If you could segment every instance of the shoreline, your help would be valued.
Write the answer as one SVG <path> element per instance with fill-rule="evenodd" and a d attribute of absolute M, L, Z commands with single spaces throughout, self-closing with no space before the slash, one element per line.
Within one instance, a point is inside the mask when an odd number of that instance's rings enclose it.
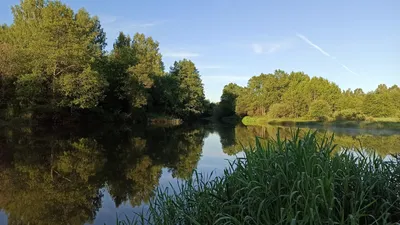
<path fill-rule="evenodd" d="M 290 127 L 291 126 L 295 126 L 299 127 L 306 126 L 315 126 L 324 127 L 328 126 L 345 127 L 352 127 L 368 129 L 400 129 L 400 120 L 396 121 L 388 121 L 378 119 L 373 121 L 352 121 L 348 120 L 342 121 L 321 121 L 301 119 L 292 119 L 288 118 L 282 119 L 272 119 L 265 117 L 253 117 L 247 116 L 242 119 L 242 123 L 247 126 L 262 126 L 269 125 L 286 126 Z"/>

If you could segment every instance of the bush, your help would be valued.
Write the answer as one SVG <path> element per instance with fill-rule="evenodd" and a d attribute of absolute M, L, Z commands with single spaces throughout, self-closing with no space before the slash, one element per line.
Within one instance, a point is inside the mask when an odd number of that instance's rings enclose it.
<path fill-rule="evenodd" d="M 317 100 L 313 102 L 312 102 L 310 106 L 309 113 L 310 117 L 319 121 L 324 121 L 328 120 L 328 119 L 331 114 L 332 110 L 330 106 L 326 101 L 322 100 Z"/>
<path fill-rule="evenodd" d="M 345 109 L 347 110 L 342 110 L 335 113 L 334 116 L 335 120 L 340 121 L 345 121 L 343 120 L 350 121 L 364 121 L 367 119 L 365 115 L 361 112 L 353 109 Z"/>
<path fill-rule="evenodd" d="M 290 115 L 290 109 L 288 105 L 283 103 L 278 103 L 274 104 L 269 108 L 268 117 L 273 118 L 288 118 Z"/>
<path fill-rule="evenodd" d="M 281 140 L 278 133 L 276 141 L 270 139 L 265 143 L 257 139 L 255 148 L 246 152 L 246 158 L 238 158 L 231 166 L 229 170 L 225 170 L 225 176 L 209 180 L 196 173 L 193 179 L 181 184 L 177 190 L 158 190 L 156 198 L 151 201 L 148 214 L 142 214 L 142 223 L 147 217 L 149 224 L 282 224 L 350 224 L 394 224 L 399 221 L 400 203 L 400 167 L 398 163 L 391 161 L 385 161 L 374 154 L 367 156 L 360 152 L 356 153 L 344 151 L 334 153 L 334 146 L 331 138 L 318 139 L 315 133 L 306 133 L 303 138 L 298 132 L 293 135 L 291 140 Z"/>

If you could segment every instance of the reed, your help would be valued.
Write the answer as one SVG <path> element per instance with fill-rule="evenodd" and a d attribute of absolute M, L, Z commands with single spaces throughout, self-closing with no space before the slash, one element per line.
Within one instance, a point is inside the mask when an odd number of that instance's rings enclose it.
<path fill-rule="evenodd" d="M 158 190 L 155 198 L 151 201 L 149 211 L 140 215 L 134 224 L 195 224 L 199 225 L 210 224 L 331 224 L 394 224 L 400 220 L 400 167 L 396 161 L 386 161 L 376 155 L 365 155 L 362 151 L 358 151 L 342 149 L 338 151 L 334 151 L 333 137 L 318 138 L 315 133 L 310 132 L 303 135 L 298 131 L 293 133 L 291 138 L 283 140 L 277 135 L 276 139 L 263 140 L 257 138 L 254 147 L 246 149 L 245 158 L 238 158 L 224 171 L 224 175 L 211 179 L 196 172 L 191 180 L 179 184 L 178 188 L 170 187 Z"/>

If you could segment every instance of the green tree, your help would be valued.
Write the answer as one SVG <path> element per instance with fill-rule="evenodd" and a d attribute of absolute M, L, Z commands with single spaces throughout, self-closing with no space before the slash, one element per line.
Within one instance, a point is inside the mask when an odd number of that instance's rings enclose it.
<path fill-rule="evenodd" d="M 129 95 L 137 95 L 132 99 L 132 103 L 134 107 L 140 107 L 146 105 L 152 105 L 147 101 L 153 101 L 152 98 L 151 88 L 153 87 L 155 78 L 164 75 L 164 67 L 161 54 L 159 52 L 159 43 L 155 41 L 150 37 L 146 38 L 144 34 L 138 33 L 134 35 L 132 43 L 132 48 L 134 56 L 135 64 L 127 69 L 130 76 L 130 81 L 124 85 Z"/>
<path fill-rule="evenodd" d="M 397 88 L 395 86 L 393 89 L 389 90 L 386 85 L 382 84 L 377 87 L 375 91 L 367 93 L 363 105 L 363 110 L 365 114 L 370 116 L 377 117 L 387 117 L 396 116 L 396 113 L 398 110 L 397 106 L 399 105 L 398 100 L 396 96 L 399 96 Z"/>
<path fill-rule="evenodd" d="M 75 14 L 72 9 L 58 1 L 28 0 L 22 0 L 21 4 L 13 7 L 14 23 L 10 25 L 9 36 L 7 42 L 16 52 L 21 53 L 21 57 L 16 58 L 17 64 L 23 68 L 23 73 L 17 74 L 19 83 L 23 83 L 27 77 L 34 78 L 40 78 L 41 82 L 34 82 L 30 84 L 41 84 L 46 83 L 41 87 L 43 95 L 49 101 L 41 103 L 55 110 L 65 107 L 90 108 L 97 106 L 103 97 L 103 91 L 107 85 L 102 76 L 95 71 L 91 71 L 91 66 L 96 59 L 102 55 L 105 44 L 105 36 L 97 17 L 91 17 L 83 8 Z M 30 102 L 35 104 L 37 95 L 33 95 Z M 82 88 L 77 95 L 70 93 Z M 27 93 L 21 90 L 17 93 Z M 96 87 L 91 86 L 93 81 Z M 79 82 L 85 82 L 84 86 Z M 27 86 L 21 84 L 22 88 Z M 30 96 L 22 96 L 25 98 Z"/>
<path fill-rule="evenodd" d="M 236 108 L 236 103 L 237 99 L 241 94 L 243 90 L 243 88 L 242 87 L 238 85 L 233 83 L 229 83 L 229 84 L 224 86 L 219 105 L 216 113 L 218 114 L 217 117 L 222 117 L 231 116 L 236 114 L 235 110 Z"/>
<path fill-rule="evenodd" d="M 317 100 L 323 100 L 327 102 L 329 104 L 333 111 L 335 111 L 337 107 L 337 101 L 341 95 L 341 91 L 339 87 L 335 84 L 323 78 L 319 77 L 313 77 L 308 84 L 308 88 L 307 93 L 310 99 L 309 102 L 310 103 Z"/>
<path fill-rule="evenodd" d="M 284 103 L 276 103 L 272 105 L 269 110 L 268 115 L 271 118 L 287 118 L 291 117 L 291 112 L 290 107 L 288 104 Z"/>
<path fill-rule="evenodd" d="M 311 118 L 321 121 L 327 120 L 330 115 L 331 117 L 332 111 L 331 106 L 329 105 L 327 101 L 323 100 L 315 100 L 317 101 L 313 101 L 310 106 L 309 114 Z"/>
<path fill-rule="evenodd" d="M 170 70 L 169 76 L 174 79 L 176 83 L 178 88 L 174 90 L 174 97 L 175 97 L 173 109 L 176 113 L 178 115 L 184 118 L 190 118 L 198 116 L 204 112 L 204 100 L 205 102 L 204 90 L 200 75 L 193 62 L 185 59 L 174 63 Z"/>
<path fill-rule="evenodd" d="M 128 36 L 121 32 L 116 41 L 110 57 L 110 65 L 113 69 L 108 71 L 108 79 L 111 84 L 109 95 L 114 95 L 114 97 L 110 96 L 108 102 L 112 102 L 119 98 L 120 104 L 124 105 L 124 101 L 128 101 L 131 106 L 130 112 L 139 110 L 143 113 L 149 110 L 143 107 L 153 108 L 153 99 L 155 95 L 155 88 L 160 88 L 154 86 L 157 80 L 164 75 L 164 67 L 161 54 L 159 52 L 159 43 L 155 41 L 150 37 L 147 37 L 143 34 L 136 33 L 132 39 Z M 121 107 L 122 109 L 126 107 Z"/>
<path fill-rule="evenodd" d="M 310 80 L 309 76 L 301 72 L 292 72 L 289 76 L 289 86 L 287 90 L 283 95 L 283 100 L 288 106 L 287 110 L 290 111 L 286 113 L 291 117 L 296 118 L 301 117 L 307 114 L 309 105 L 307 91 L 307 85 Z"/>

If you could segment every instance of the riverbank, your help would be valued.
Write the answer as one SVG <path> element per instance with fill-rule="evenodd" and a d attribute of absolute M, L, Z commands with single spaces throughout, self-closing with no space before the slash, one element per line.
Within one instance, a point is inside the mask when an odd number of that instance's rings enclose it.
<path fill-rule="evenodd" d="M 320 121 L 305 119 L 273 119 L 266 117 L 253 117 L 247 116 L 242 119 L 242 123 L 245 125 L 250 125 L 261 126 L 265 125 L 288 126 L 304 127 L 305 126 L 326 126 L 349 127 L 353 127 L 371 129 L 400 129 L 400 119 L 394 118 L 375 118 L 370 121 Z"/>
<path fill-rule="evenodd" d="M 149 125 L 164 126 L 177 126 L 182 124 L 183 122 L 183 120 L 179 118 L 176 118 L 171 116 L 155 114 L 151 114 L 148 118 L 148 123 Z"/>
<path fill-rule="evenodd" d="M 143 224 L 147 217 L 149 224 L 250 224 L 281 224 L 392 224 L 400 219 L 400 189 L 398 188 L 400 168 L 399 163 L 387 162 L 375 155 L 367 157 L 358 157 L 345 151 L 337 154 L 333 154 L 335 148 L 330 137 L 323 140 L 318 139 L 315 133 L 307 133 L 303 137 L 298 132 L 289 140 L 276 139 L 266 142 L 256 139 L 255 148 L 245 152 L 245 158 L 239 158 L 225 171 L 224 175 L 211 179 L 200 174 L 194 174 L 192 179 L 179 185 L 173 192 L 169 189 L 159 190 L 151 202 L 149 208 L 149 212 L 137 220 L 138 224 Z"/>

